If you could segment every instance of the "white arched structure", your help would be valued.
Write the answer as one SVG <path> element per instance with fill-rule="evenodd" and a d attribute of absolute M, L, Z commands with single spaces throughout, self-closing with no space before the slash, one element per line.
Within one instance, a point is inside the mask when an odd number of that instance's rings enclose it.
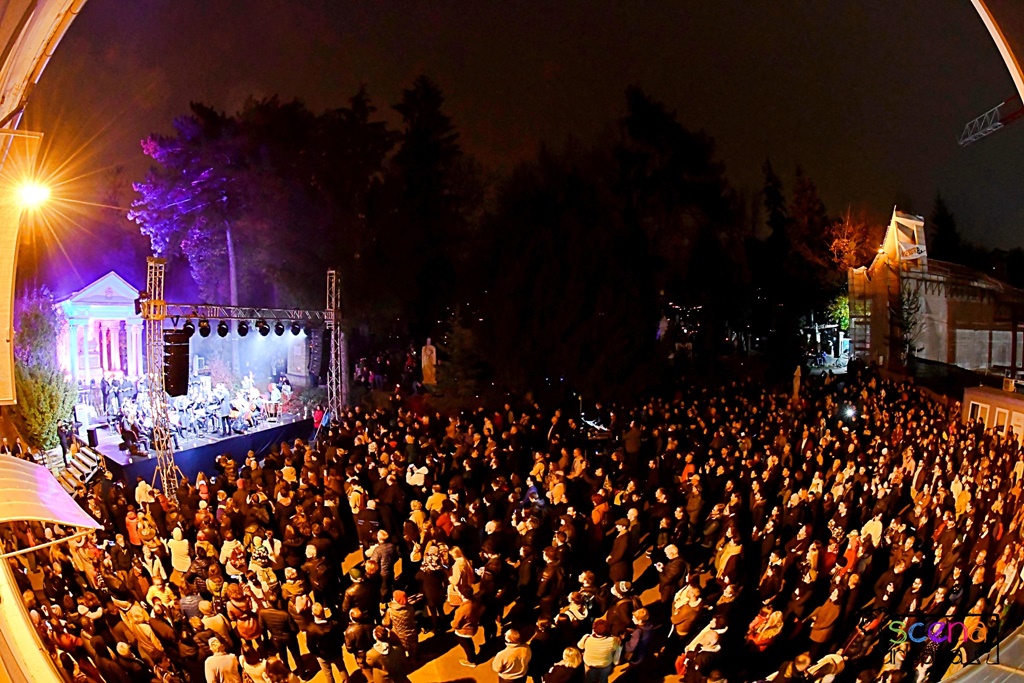
<path fill-rule="evenodd" d="M 14 186 L 32 173 L 41 135 L 17 130 L 28 98 L 60 41 L 87 0 L 1 0 L 0 5 L 0 405 L 14 403 L 16 399 L 13 372 L 13 310 L 18 234 L 22 211 L 13 194 Z M 43 649 L 23 607 L 16 582 L 6 559 L 0 559 L 0 681 L 20 683 L 55 683 L 62 681 L 53 662 Z M 96 526 L 62 490 L 46 469 L 0 455 L 0 475 L 4 483 L 3 500 L 9 504 L 0 511 L 0 521 L 23 519 L 40 519 L 89 528 Z"/>
<path fill-rule="evenodd" d="M 28 98 L 61 39 L 87 0 L 6 0 L 0 3 L 0 405 L 16 403 L 13 366 L 13 307 L 18 237 L 22 208 L 11 190 L 33 172 L 41 135 L 17 130 Z"/>
<path fill-rule="evenodd" d="M 971 0 L 971 1 L 989 32 L 999 51 L 1012 78 L 1021 101 L 1024 102 L 1024 73 L 1005 35 L 994 17 L 992 12 L 984 0 Z"/>

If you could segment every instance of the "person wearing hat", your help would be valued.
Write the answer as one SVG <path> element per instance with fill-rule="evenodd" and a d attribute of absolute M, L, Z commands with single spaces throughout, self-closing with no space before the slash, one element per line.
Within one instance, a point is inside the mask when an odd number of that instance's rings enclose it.
<path fill-rule="evenodd" d="M 611 553 L 606 560 L 609 566 L 609 576 L 612 582 L 631 581 L 633 577 L 632 559 L 633 555 L 630 548 L 629 523 L 624 517 L 615 522 L 616 535 L 613 541 Z"/>
<path fill-rule="evenodd" d="M 415 661 L 417 650 L 420 630 L 417 623 L 416 612 L 408 602 L 407 594 L 400 589 L 393 592 L 393 599 L 389 602 L 383 619 L 382 624 L 390 629 L 399 641 L 411 661 Z"/>
<path fill-rule="evenodd" d="M 499 680 L 503 683 L 525 683 L 532 652 L 529 647 L 523 643 L 522 638 L 518 630 L 510 628 L 505 634 L 505 648 L 497 653 L 492 662 L 492 669 L 498 676 Z"/>
<path fill-rule="evenodd" d="M 379 598 L 366 578 L 363 569 L 355 566 L 349 573 L 352 583 L 345 591 L 343 596 L 342 609 L 347 612 L 355 608 L 360 609 L 362 613 L 375 622 L 379 615 Z"/>

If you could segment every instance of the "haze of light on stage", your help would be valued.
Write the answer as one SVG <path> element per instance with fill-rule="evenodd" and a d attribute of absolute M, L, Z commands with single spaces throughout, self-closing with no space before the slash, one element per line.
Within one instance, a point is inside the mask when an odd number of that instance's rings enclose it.
<path fill-rule="evenodd" d="M 210 453 L 229 452 L 236 457 L 297 435 L 308 437 L 305 411 L 292 397 L 310 384 L 310 341 L 318 335 L 308 336 L 303 326 L 287 324 L 278 329 L 272 320 L 265 335 L 260 333 L 257 321 L 248 321 L 246 335 L 239 334 L 240 323 L 211 320 L 208 329 L 196 319 L 167 319 L 164 331 L 194 329 L 188 341 L 188 378 L 181 383 L 181 391 L 171 391 L 170 412 L 177 461 L 187 470 L 209 468 Z M 149 457 L 150 422 L 143 320 L 134 307 L 139 290 L 112 271 L 57 303 L 68 321 L 59 341 L 60 363 L 78 388 L 76 419 L 80 436 L 106 457 L 112 469 L 122 469 L 124 475 L 149 477 L 156 459 Z"/>

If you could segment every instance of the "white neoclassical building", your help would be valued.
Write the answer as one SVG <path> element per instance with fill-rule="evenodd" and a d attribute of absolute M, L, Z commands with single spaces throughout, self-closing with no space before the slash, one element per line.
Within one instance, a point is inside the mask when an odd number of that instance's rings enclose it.
<path fill-rule="evenodd" d="M 67 326 L 59 341 L 59 358 L 62 366 L 73 381 L 80 381 L 87 387 L 92 379 L 98 383 L 105 374 L 137 378 L 145 373 L 145 352 L 142 317 L 135 312 L 135 302 L 139 295 L 139 291 L 112 270 L 94 282 L 57 303 L 67 318 Z"/>

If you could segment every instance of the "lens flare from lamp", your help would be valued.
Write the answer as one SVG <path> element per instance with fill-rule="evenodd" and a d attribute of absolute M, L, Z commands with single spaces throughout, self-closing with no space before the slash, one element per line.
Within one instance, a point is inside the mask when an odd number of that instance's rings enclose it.
<path fill-rule="evenodd" d="M 27 182 L 18 187 L 17 191 L 19 201 L 23 207 L 31 209 L 38 208 L 50 198 L 51 192 L 49 187 L 35 182 Z"/>

